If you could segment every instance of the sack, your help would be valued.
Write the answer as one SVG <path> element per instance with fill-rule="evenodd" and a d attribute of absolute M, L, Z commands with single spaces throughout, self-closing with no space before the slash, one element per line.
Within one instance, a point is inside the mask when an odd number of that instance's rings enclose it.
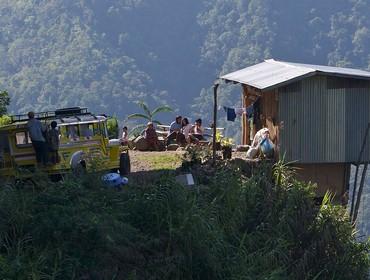
<path fill-rule="evenodd" d="M 262 153 L 268 158 L 272 158 L 274 155 L 274 145 L 269 138 L 265 138 L 261 143 L 260 146 Z"/>
<path fill-rule="evenodd" d="M 256 157 L 258 152 L 258 148 L 254 147 L 250 147 L 248 151 L 247 152 L 246 156 L 248 159 L 252 159 Z"/>

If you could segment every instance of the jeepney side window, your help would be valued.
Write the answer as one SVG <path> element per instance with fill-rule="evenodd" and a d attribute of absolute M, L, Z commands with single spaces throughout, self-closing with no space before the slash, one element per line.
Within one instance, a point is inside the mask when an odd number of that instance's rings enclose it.
<path fill-rule="evenodd" d="M 97 122 L 93 124 L 93 127 L 94 135 L 98 135 L 100 136 L 102 135 L 100 127 L 100 123 Z"/>
<path fill-rule="evenodd" d="M 103 129 L 103 134 L 105 138 L 108 138 L 108 133 L 107 126 L 106 122 L 104 122 L 102 123 Z"/>
<path fill-rule="evenodd" d="M 73 141 L 77 141 L 79 140 L 80 132 L 79 134 L 79 129 L 78 125 L 68 125 L 67 128 L 67 136 L 69 140 Z"/>
<path fill-rule="evenodd" d="M 15 134 L 16 142 L 16 146 L 18 147 L 25 146 L 29 146 L 32 142 L 27 131 L 21 131 L 23 132 L 18 132 Z"/>
<path fill-rule="evenodd" d="M 91 139 L 94 135 L 94 131 L 93 124 L 81 124 L 80 127 L 81 136 L 85 138 L 83 139 Z"/>
<path fill-rule="evenodd" d="M 66 126 L 62 125 L 64 126 L 58 126 L 60 135 L 60 138 L 61 142 L 66 142 L 68 140 Z"/>
<path fill-rule="evenodd" d="M 97 122 L 99 123 L 94 123 L 94 134 L 97 135 L 105 137 L 107 137 L 106 134 L 106 127 L 104 122 Z"/>

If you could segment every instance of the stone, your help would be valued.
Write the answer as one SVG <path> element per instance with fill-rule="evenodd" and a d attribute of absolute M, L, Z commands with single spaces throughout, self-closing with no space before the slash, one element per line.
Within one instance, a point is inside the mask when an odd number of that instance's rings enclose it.
<path fill-rule="evenodd" d="M 167 146 L 167 151 L 176 151 L 179 147 L 179 145 L 175 144 L 171 144 Z"/>

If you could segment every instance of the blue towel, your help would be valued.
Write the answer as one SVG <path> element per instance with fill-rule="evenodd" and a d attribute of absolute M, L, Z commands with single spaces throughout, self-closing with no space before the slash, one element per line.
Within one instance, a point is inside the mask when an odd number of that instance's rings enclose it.
<path fill-rule="evenodd" d="M 234 108 L 230 108 L 223 106 L 225 107 L 223 107 L 227 114 L 227 120 L 229 121 L 233 121 L 234 123 L 236 116 L 236 114 Z"/>

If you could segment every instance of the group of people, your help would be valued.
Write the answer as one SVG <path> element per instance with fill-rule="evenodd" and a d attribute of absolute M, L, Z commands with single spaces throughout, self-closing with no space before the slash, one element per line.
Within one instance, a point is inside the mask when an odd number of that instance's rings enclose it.
<path fill-rule="evenodd" d="M 201 140 L 204 140 L 204 130 L 202 126 L 202 119 L 197 119 L 194 124 L 195 125 L 190 124 L 188 118 L 182 118 L 181 116 L 177 116 L 174 121 L 170 125 L 169 132 L 166 138 L 166 145 L 170 145 L 171 141 L 175 140 L 177 144 L 181 145 L 193 143 L 197 143 Z"/>
<path fill-rule="evenodd" d="M 194 124 L 190 124 L 188 118 L 182 118 L 182 116 L 177 116 L 173 122 L 170 125 L 168 133 L 165 138 L 165 145 L 167 146 L 173 143 L 175 143 L 181 146 L 192 143 L 197 143 L 202 140 L 204 140 L 204 130 L 202 126 L 202 119 L 197 119 Z M 159 141 L 157 132 L 153 122 L 148 122 L 142 136 L 146 142 L 147 150 L 155 150 L 157 151 L 162 149 L 160 141 Z M 124 125 L 121 140 L 122 145 L 128 145 L 128 131 L 126 126 Z"/>
<path fill-rule="evenodd" d="M 42 124 L 39 120 L 35 118 L 34 112 L 29 112 L 28 117 L 29 119 L 27 125 L 29 136 L 32 142 L 32 145 L 35 151 L 37 163 L 39 165 L 46 165 L 49 163 L 55 164 L 59 162 L 58 150 L 59 148 L 59 132 L 57 129 L 57 122 L 53 120 L 50 124 L 50 129 Z"/>

